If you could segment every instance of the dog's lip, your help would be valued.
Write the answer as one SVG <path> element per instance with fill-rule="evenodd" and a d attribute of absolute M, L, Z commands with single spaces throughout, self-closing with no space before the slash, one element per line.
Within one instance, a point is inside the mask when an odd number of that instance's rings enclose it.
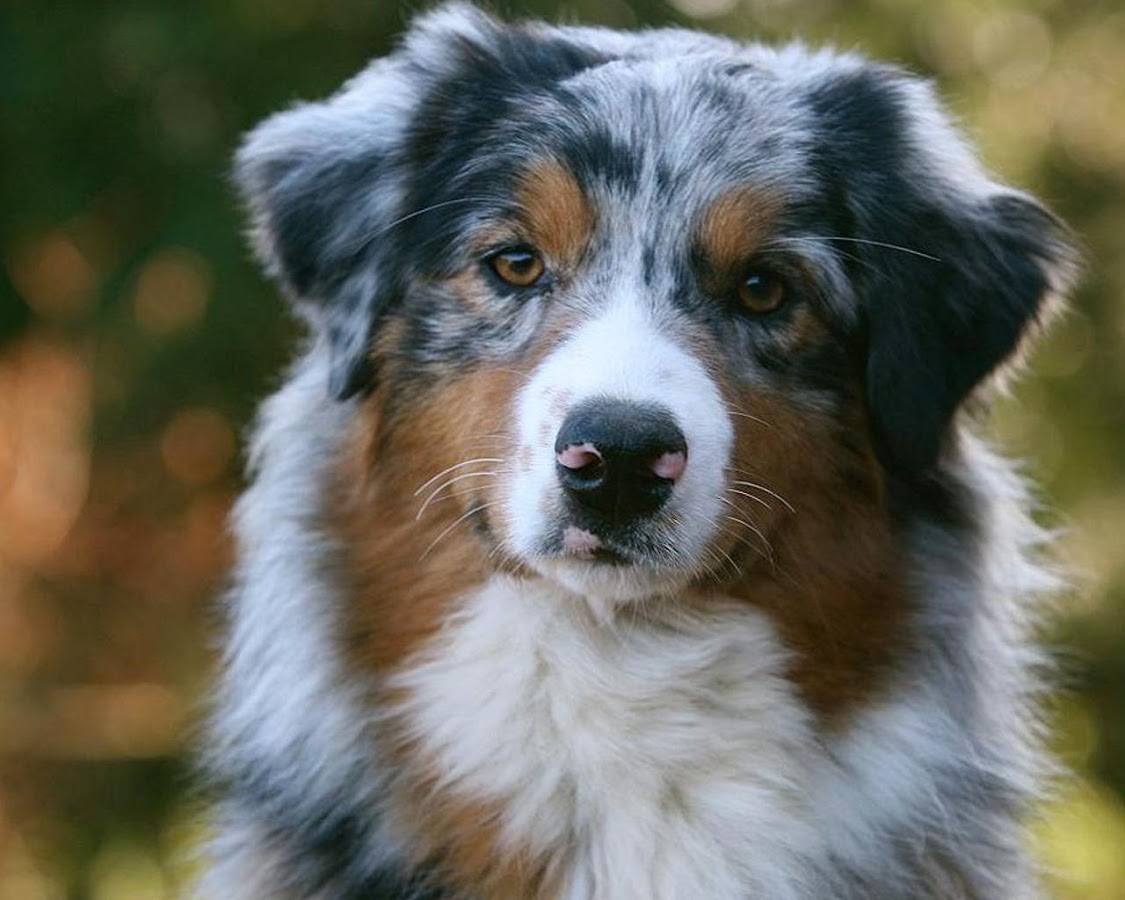
<path fill-rule="evenodd" d="M 570 522 L 562 528 L 557 537 L 557 543 L 549 549 L 545 549 L 541 556 L 560 562 L 588 563 L 643 568 L 653 568 L 652 561 L 646 558 L 645 554 L 637 549 L 629 546 L 607 534 L 599 534 Z"/>
<path fill-rule="evenodd" d="M 569 554 L 585 557 L 590 557 L 604 548 L 605 543 L 601 537 L 593 531 L 574 524 L 570 524 L 563 528 L 561 536 L 563 552 Z"/>
<path fill-rule="evenodd" d="M 565 550 L 544 554 L 546 558 L 562 562 L 589 563 L 623 566 L 648 567 L 644 559 L 637 557 L 634 553 L 623 548 L 616 548 L 603 545 L 586 551 Z"/>
<path fill-rule="evenodd" d="M 583 558 L 585 561 L 603 564 L 621 566 L 635 566 L 640 565 L 639 561 L 633 559 L 616 550 L 603 547 L 594 551 L 588 556 Z"/>

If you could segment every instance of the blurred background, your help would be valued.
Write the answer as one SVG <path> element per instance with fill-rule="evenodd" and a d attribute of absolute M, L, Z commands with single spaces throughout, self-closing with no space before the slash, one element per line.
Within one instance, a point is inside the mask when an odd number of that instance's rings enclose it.
<path fill-rule="evenodd" d="M 0 900 L 152 900 L 177 896 L 191 870 L 189 849 L 204 827 L 190 786 L 190 744 L 213 653 L 212 601 L 230 558 L 223 518 L 239 486 L 239 443 L 256 401 L 273 385 L 296 332 L 248 257 L 226 171 L 240 134 L 266 114 L 298 98 L 319 98 L 389 45 L 415 5 L 374 0 L 7 0 L 0 7 Z M 1081 234 L 1090 262 L 1082 288 L 995 419 L 995 427 L 1042 487 L 1046 522 L 1065 528 L 1060 550 L 1082 578 L 1045 637 L 1064 664 L 1070 691 L 1057 702 L 1058 752 L 1077 774 L 1043 810 L 1034 838 L 1060 898 L 1125 898 L 1125 259 L 1125 12 L 1119 0 L 1037 0 L 1015 3 L 957 0 L 573 0 L 498 4 L 502 12 L 624 27 L 673 23 L 773 41 L 797 36 L 863 51 L 931 75 L 997 174 L 1044 197 Z"/>

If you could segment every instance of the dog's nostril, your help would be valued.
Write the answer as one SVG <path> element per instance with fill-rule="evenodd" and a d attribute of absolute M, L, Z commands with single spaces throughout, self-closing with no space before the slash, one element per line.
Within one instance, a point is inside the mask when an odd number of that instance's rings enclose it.
<path fill-rule="evenodd" d="M 686 468 L 686 453 L 679 451 L 665 453 L 655 459 L 651 464 L 651 470 L 657 477 L 677 482 L 683 475 Z"/>
<path fill-rule="evenodd" d="M 568 444 L 562 450 L 557 452 L 557 460 L 560 465 L 577 473 L 584 472 L 592 472 L 601 468 L 603 460 L 601 454 L 593 444 L 587 442 L 580 444 Z"/>
<path fill-rule="evenodd" d="M 557 474 L 561 485 L 570 498 L 587 511 L 614 522 L 621 522 L 654 512 L 671 497 L 674 485 L 685 473 L 687 462 L 686 440 L 669 412 L 663 407 L 609 399 L 596 399 L 582 404 L 569 414 L 560 429 L 556 442 Z"/>

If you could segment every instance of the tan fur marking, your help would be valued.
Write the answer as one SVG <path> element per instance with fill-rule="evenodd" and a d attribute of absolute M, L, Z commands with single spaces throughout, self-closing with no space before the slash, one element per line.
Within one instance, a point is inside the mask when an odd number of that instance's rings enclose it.
<path fill-rule="evenodd" d="M 794 657 L 790 676 L 826 728 L 836 728 L 877 695 L 885 674 L 906 641 L 908 593 L 885 502 L 883 475 L 867 436 L 870 432 L 858 394 L 848 403 L 856 411 L 851 422 L 841 423 L 837 414 L 819 414 L 782 393 L 750 388 L 732 377 L 722 352 L 709 333 L 699 328 L 685 336 L 693 354 L 703 363 L 717 383 L 730 411 L 735 440 L 728 477 L 728 491 L 719 525 L 717 570 L 725 576 L 722 590 L 767 611 Z M 795 345 L 830 339 L 822 323 L 809 309 L 800 310 L 785 339 Z M 737 481 L 757 483 L 784 498 L 796 511 L 769 493 Z M 855 443 L 845 450 L 840 435 L 846 430 Z M 724 553 L 733 558 L 738 570 L 727 562 Z"/>
<path fill-rule="evenodd" d="M 549 264 L 572 266 L 577 264 L 590 240 L 595 222 L 593 209 L 571 172 L 556 160 L 547 160 L 534 165 L 520 178 L 517 190 L 517 199 L 521 209 L 521 221 L 528 230 L 528 236 L 532 243 L 546 255 Z"/>
<path fill-rule="evenodd" d="M 432 774 L 421 774 L 411 779 L 409 788 L 397 804 L 416 830 L 415 863 L 425 868 L 436 868 L 445 884 L 475 896 L 511 900 L 555 897 L 558 891 L 557 874 L 559 867 L 548 857 L 535 855 L 512 845 L 502 837 L 502 803 L 480 801 L 472 802 L 439 787 L 439 779 Z M 408 772 L 417 765 L 417 750 L 408 743 L 399 748 L 401 762 Z"/>
<path fill-rule="evenodd" d="M 863 440 L 853 455 L 841 449 L 833 431 L 842 426 L 795 408 L 791 401 L 758 392 L 737 395 L 733 406 L 763 421 L 735 416 L 736 442 L 730 487 L 758 497 L 761 503 L 736 493 L 727 496 L 738 507 L 727 511 L 758 529 L 763 536 L 732 520 L 725 523 L 740 535 L 726 551 L 742 561 L 748 575 L 735 584 L 732 592 L 768 612 L 794 656 L 792 677 L 810 705 L 831 728 L 878 693 L 883 675 L 905 642 L 907 593 L 883 499 L 882 475 L 870 446 Z M 780 500 L 761 490 L 734 481 L 756 482 L 784 497 L 797 510 L 791 513 Z M 866 424 L 857 420 L 849 430 L 856 435 L 866 434 Z"/>
<path fill-rule="evenodd" d="M 768 238 L 781 208 L 780 198 L 756 188 L 741 187 L 724 194 L 712 203 L 704 216 L 699 235 L 704 254 L 715 274 L 721 277 L 738 269 L 757 253 Z"/>
<path fill-rule="evenodd" d="M 414 495 L 428 480 L 450 466 L 479 457 L 507 458 L 506 441 L 489 436 L 504 435 L 514 376 L 507 372 L 487 371 L 462 378 L 412 409 L 409 416 L 389 427 L 382 427 L 384 392 L 377 391 L 359 415 L 338 475 L 338 502 L 334 517 L 346 545 L 353 575 L 355 603 L 349 614 L 349 637 L 363 669 L 385 670 L 397 667 L 439 627 L 454 600 L 488 577 L 482 544 L 472 533 L 474 514 L 458 525 L 453 524 L 476 504 L 494 503 L 495 489 L 506 469 L 506 463 L 480 462 L 454 469 Z M 452 477 L 472 474 L 437 492 L 416 522 L 416 517 L 428 497 Z"/>
<path fill-rule="evenodd" d="M 382 383 L 359 412 L 338 465 L 329 516 L 344 546 L 353 604 L 346 612 L 345 647 L 354 667 L 372 674 L 381 687 L 433 638 L 461 599 L 484 581 L 495 567 L 519 572 L 515 563 L 499 555 L 489 560 L 489 546 L 472 530 L 479 513 L 457 523 L 476 503 L 495 503 L 514 466 L 528 462 L 517 458 L 507 416 L 524 378 L 513 368 L 491 368 L 450 374 L 446 384 L 414 399 L 407 410 L 388 420 L 387 401 L 399 362 L 393 346 L 402 335 L 392 320 L 377 345 Z M 501 900 L 553 896 L 558 892 L 558 861 L 501 841 L 499 824 L 503 800 L 471 799 L 438 784 L 431 758 L 407 736 L 407 724 L 388 721 L 382 731 L 399 776 L 386 798 L 397 823 L 411 835 L 418 865 L 435 870 L 447 885 L 472 895 Z M 520 365 L 532 369 L 572 325 L 562 317 L 544 325 L 542 336 Z M 451 470 L 416 494 L 417 489 L 444 469 L 477 457 L 501 458 L 504 462 L 483 462 Z M 439 493 L 416 522 L 418 510 L 447 479 L 472 473 Z M 379 686 L 383 709 L 401 708 L 402 698 Z M 497 531 L 504 527 L 499 507 L 487 509 Z"/>
<path fill-rule="evenodd" d="M 806 305 L 800 305 L 793 310 L 793 314 L 783 326 L 775 330 L 781 346 L 790 351 L 803 347 L 807 347 L 817 342 L 831 339 L 829 332 L 821 319 Z"/>
<path fill-rule="evenodd" d="M 456 275 L 445 284 L 460 298 L 467 308 L 483 319 L 494 319 L 496 315 L 496 303 L 494 291 L 475 268 L 471 268 Z"/>

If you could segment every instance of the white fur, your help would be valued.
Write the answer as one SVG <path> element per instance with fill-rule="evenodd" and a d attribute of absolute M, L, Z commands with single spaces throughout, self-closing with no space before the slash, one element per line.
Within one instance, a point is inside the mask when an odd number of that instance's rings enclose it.
<path fill-rule="evenodd" d="M 542 573 L 577 591 L 620 601 L 676 588 L 699 558 L 722 518 L 721 497 L 734 434 L 720 392 L 699 361 L 675 342 L 660 324 L 652 304 L 640 302 L 643 287 L 624 287 L 622 297 L 582 325 L 543 361 L 518 398 L 514 415 L 520 443 L 515 456 L 530 450 L 531 466 L 515 471 L 508 494 L 509 549 Z M 555 469 L 554 439 L 569 410 L 594 396 L 661 405 L 670 411 L 687 440 L 687 467 L 661 517 L 668 521 L 667 541 L 682 562 L 682 572 L 627 570 L 542 557 L 535 551 L 545 537 L 562 495 Z"/>
<path fill-rule="evenodd" d="M 513 848 L 529 848 L 534 855 L 565 848 L 563 897 L 662 900 L 806 896 L 798 874 L 819 854 L 807 787 L 815 752 L 808 715 L 784 675 L 786 656 L 767 618 L 743 605 L 718 603 L 703 616 L 683 611 L 683 599 L 641 616 L 624 616 L 610 628 L 575 595 L 550 585 L 497 577 L 467 599 L 440 639 L 394 682 L 409 691 L 405 714 L 424 752 L 433 755 L 444 786 L 471 800 L 492 799 L 503 801 L 502 838 Z"/>
<path fill-rule="evenodd" d="M 325 402 L 329 367 L 327 348 L 321 344 L 297 364 L 289 382 L 262 406 L 249 456 L 254 482 L 238 502 L 233 518 L 239 556 L 237 602 L 230 604 L 221 696 L 211 727 L 217 743 L 209 749 L 207 764 L 225 769 L 268 772 L 276 783 L 302 785 L 288 801 L 294 817 L 316 818 L 327 803 L 355 802 L 376 807 L 382 787 L 377 768 L 363 679 L 348 671 L 337 651 L 338 585 L 322 562 L 336 551 L 333 540 L 316 526 L 325 490 L 326 467 L 354 405 Z M 235 810 L 212 851 L 213 863 L 198 896 L 221 900 L 264 897 L 253 885 L 266 880 L 265 860 L 257 854 L 254 822 L 241 822 Z M 388 834 L 373 835 L 370 852 L 374 860 L 398 849 Z"/>

